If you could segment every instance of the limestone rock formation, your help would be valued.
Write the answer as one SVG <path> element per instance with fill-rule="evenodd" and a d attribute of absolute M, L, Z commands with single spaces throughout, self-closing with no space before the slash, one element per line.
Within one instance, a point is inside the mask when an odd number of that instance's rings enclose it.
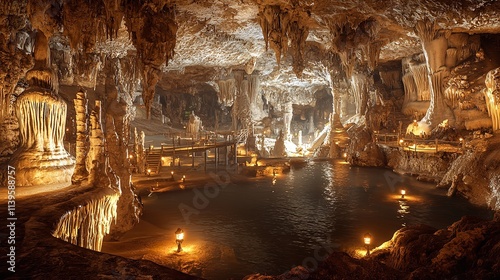
<path fill-rule="evenodd" d="M 20 147 L 11 158 L 11 165 L 15 166 L 18 174 L 17 186 L 28 186 L 70 182 L 74 167 L 74 160 L 66 151 L 63 144 L 65 129 L 67 106 L 65 102 L 57 93 L 58 83 L 47 64 L 49 60 L 49 52 L 47 39 L 42 32 L 38 30 L 35 49 L 35 67 L 26 74 L 30 85 L 16 100 L 16 114 L 18 119 L 21 140 Z"/>

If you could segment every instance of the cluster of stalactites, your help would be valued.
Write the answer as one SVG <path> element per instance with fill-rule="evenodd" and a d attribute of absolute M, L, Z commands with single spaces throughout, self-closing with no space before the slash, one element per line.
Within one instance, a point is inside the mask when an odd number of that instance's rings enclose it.
<path fill-rule="evenodd" d="M 63 3 L 62 10 L 62 23 L 64 27 L 64 33 L 69 39 L 70 45 L 74 50 L 81 49 L 88 54 L 93 51 L 97 43 L 118 37 L 118 31 L 122 22 L 124 14 L 122 0 L 100 0 L 96 1 L 80 0 L 68 0 Z"/>
<path fill-rule="evenodd" d="M 377 36 L 380 29 L 378 22 L 374 19 L 370 18 L 358 23 L 350 22 L 347 18 L 337 19 L 330 19 L 325 20 L 329 28 L 331 37 L 331 50 L 339 55 L 341 60 L 343 69 L 349 79 L 353 73 L 356 61 L 356 54 L 357 50 L 361 50 L 368 63 L 369 68 L 373 70 L 377 65 L 381 47 L 384 44 L 380 41 L 377 41 Z"/>
<path fill-rule="evenodd" d="M 500 67 L 490 71 L 486 76 L 485 82 L 486 86 L 484 93 L 489 116 L 492 118 L 493 130 L 497 130 L 500 129 L 500 105 L 499 107 L 500 101 Z"/>
<path fill-rule="evenodd" d="M 52 235 L 65 241 L 81 247 L 97 251 L 101 250 L 104 237 L 109 234 L 112 223 L 116 220 L 117 214 L 117 204 L 120 197 L 120 193 L 112 193 L 97 199 L 92 199 L 85 205 L 81 205 L 66 213 L 60 218 Z"/>
<path fill-rule="evenodd" d="M 176 43 L 177 24 L 175 20 L 175 7 L 168 3 L 171 1 L 152 1 L 133 2 L 128 4 L 125 13 L 125 22 L 133 44 L 137 50 L 138 56 L 142 66 L 142 78 L 143 90 L 142 95 L 146 110 L 148 120 L 151 115 L 151 107 L 155 91 L 155 87 L 161 76 L 161 66 L 164 64 L 168 65 L 169 60 L 173 57 Z"/>
<path fill-rule="evenodd" d="M 281 62 L 281 58 L 285 56 L 290 48 L 291 55 L 293 60 L 292 64 L 293 70 L 297 77 L 301 77 L 305 66 L 305 61 L 304 57 L 305 53 L 306 40 L 309 33 L 309 28 L 307 23 L 310 19 L 310 13 L 307 8 L 296 5 L 289 7 L 285 7 L 278 5 L 266 5 L 261 7 L 258 15 L 264 38 L 267 50 L 269 47 L 274 50 L 278 66 Z"/>
<path fill-rule="evenodd" d="M 50 152 L 58 150 L 64 150 L 63 146 L 63 142 L 65 131 L 65 124 L 67 108 L 65 102 L 59 97 L 48 95 L 41 95 L 37 92 L 24 92 L 18 99 L 16 103 L 16 110 L 19 123 L 21 142 L 25 149 L 33 149 L 40 152 Z"/>

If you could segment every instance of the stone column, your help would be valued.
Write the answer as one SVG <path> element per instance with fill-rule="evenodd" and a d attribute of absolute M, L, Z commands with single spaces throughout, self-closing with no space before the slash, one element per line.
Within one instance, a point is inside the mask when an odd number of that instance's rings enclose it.
<path fill-rule="evenodd" d="M 89 150 L 89 140 L 88 136 L 89 132 L 88 127 L 88 121 L 89 117 L 88 112 L 88 101 L 86 92 L 83 90 L 78 91 L 74 100 L 74 103 L 76 115 L 76 162 L 75 169 L 74 173 L 72 177 L 72 181 L 74 184 L 79 183 L 84 180 L 88 177 L 88 172 L 85 161 Z"/>

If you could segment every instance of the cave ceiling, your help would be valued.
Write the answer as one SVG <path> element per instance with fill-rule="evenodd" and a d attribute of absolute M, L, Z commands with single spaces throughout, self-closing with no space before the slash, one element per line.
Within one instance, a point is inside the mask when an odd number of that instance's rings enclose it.
<path fill-rule="evenodd" d="M 260 74 L 262 90 L 296 94 L 306 93 L 310 94 L 329 85 L 330 71 L 341 68 L 337 59 L 333 58 L 332 51 L 341 48 L 354 48 L 359 61 L 366 60 L 357 47 L 368 42 L 376 43 L 380 51 L 378 62 L 396 60 L 422 51 L 420 42 L 414 31 L 415 22 L 426 18 L 436 21 L 440 27 L 456 32 L 479 33 L 500 33 L 500 1 L 476 0 L 384 0 L 219 0 L 215 1 L 197 0 L 100 1 L 80 0 L 45 0 L 40 2 L 50 5 L 56 3 L 59 8 L 50 10 L 54 18 L 62 17 L 61 21 L 66 29 L 53 27 L 47 32 L 52 34 L 51 47 L 54 54 L 72 50 L 72 54 L 85 57 L 72 65 L 63 65 L 68 59 L 57 60 L 61 84 L 91 86 L 92 82 L 84 76 L 95 75 L 95 69 L 103 70 L 104 58 L 120 58 L 140 55 L 143 63 L 153 69 L 143 79 L 158 75 L 156 85 L 160 92 L 184 93 L 196 93 L 207 88 L 206 84 L 216 87 L 216 81 L 229 78 L 232 71 L 244 70 Z M 99 30 L 99 23 L 92 24 L 98 17 L 89 12 L 78 13 L 82 8 L 92 10 L 91 5 L 98 5 L 105 10 L 100 23 L 112 34 L 90 37 L 97 42 L 73 46 L 81 37 L 71 35 Z M 276 11 L 281 12 L 281 25 L 286 20 L 292 31 L 278 35 L 277 46 L 263 34 L 263 19 L 272 27 Z M 2 3 L 2 33 L 6 34 L 6 19 L 17 10 L 7 3 Z M 175 17 L 175 23 L 165 21 L 155 13 L 164 12 L 154 8 L 168 6 Z M 151 19 L 139 22 L 134 9 L 143 9 L 148 6 Z M 166 28 L 175 34 L 175 38 L 165 38 L 156 34 Z M 28 26 L 48 29 L 43 24 L 32 22 Z M 94 83 L 103 83 L 105 70 Z M 20 6 L 33 1 L 12 1 Z M 171 56 L 169 48 L 173 39 L 175 47 Z M 25 19 L 35 21 L 45 20 L 32 16 Z M 95 61 L 83 69 L 83 61 Z M 365 32 L 359 39 L 356 33 Z M 56 15 L 65 11 L 64 17 Z M 277 36 L 270 31 L 267 36 Z M 93 53 L 83 55 L 78 52 Z M 132 62 L 129 67 L 137 67 Z M 137 38 L 142 35 L 150 38 Z M 122 17 L 126 20 L 117 20 Z"/>

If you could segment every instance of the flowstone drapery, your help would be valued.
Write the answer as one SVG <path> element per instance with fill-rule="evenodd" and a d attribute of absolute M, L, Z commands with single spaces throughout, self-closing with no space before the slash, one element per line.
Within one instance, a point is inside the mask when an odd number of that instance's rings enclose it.
<path fill-rule="evenodd" d="M 99 251 L 101 250 L 104 237 L 109 234 L 112 223 L 116 222 L 117 212 L 117 203 L 120 196 L 119 192 L 105 195 L 98 199 L 94 198 L 90 200 L 87 204 L 79 206 L 69 211 L 61 217 L 52 235 L 72 244 L 92 250 Z"/>
<path fill-rule="evenodd" d="M 35 67 L 26 74 L 29 86 L 18 98 L 15 105 L 15 109 L 19 124 L 21 142 L 20 147 L 11 158 L 11 165 L 16 166 L 16 186 L 28 186 L 59 183 L 69 183 L 74 169 L 74 160 L 66 151 L 64 147 L 64 141 L 67 106 L 65 102 L 57 93 L 58 86 L 57 79 L 48 66 L 50 60 L 48 44 L 48 40 L 42 32 L 38 31 L 36 36 L 35 57 Z"/>

